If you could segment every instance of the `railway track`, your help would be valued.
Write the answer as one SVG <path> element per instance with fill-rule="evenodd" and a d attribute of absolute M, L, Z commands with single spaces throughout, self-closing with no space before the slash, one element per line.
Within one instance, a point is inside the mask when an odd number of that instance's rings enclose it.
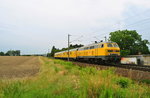
<path fill-rule="evenodd" d="M 115 64 L 108 64 L 104 65 L 100 64 L 102 65 L 98 64 L 94 64 L 83 62 L 81 62 L 73 61 L 73 63 L 78 65 L 81 66 L 85 67 L 88 66 L 96 67 L 98 69 L 102 69 L 99 67 L 115 67 L 128 69 L 132 70 L 136 70 L 143 71 L 150 72 L 150 66 L 138 65 L 129 65 Z"/>

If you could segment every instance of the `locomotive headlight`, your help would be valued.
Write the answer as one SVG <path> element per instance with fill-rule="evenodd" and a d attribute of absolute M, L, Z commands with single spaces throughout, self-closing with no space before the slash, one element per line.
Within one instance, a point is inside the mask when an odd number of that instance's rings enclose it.
<path fill-rule="evenodd" d="M 118 50 L 114 50 L 114 52 L 121 52 Z"/>
<path fill-rule="evenodd" d="M 113 50 L 106 50 L 109 52 L 113 52 Z"/>

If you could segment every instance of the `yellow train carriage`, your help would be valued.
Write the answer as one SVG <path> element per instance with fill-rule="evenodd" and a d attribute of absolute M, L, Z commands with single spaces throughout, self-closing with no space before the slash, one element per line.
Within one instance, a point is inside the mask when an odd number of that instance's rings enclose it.
<path fill-rule="evenodd" d="M 57 58 L 63 58 L 64 57 L 64 53 L 66 52 L 58 52 L 54 54 L 54 57 Z"/>
<path fill-rule="evenodd" d="M 64 58 L 64 59 L 68 58 L 68 51 L 63 51 L 55 53 L 54 57 L 57 58 Z M 76 59 L 77 55 L 77 49 L 72 49 L 70 50 L 69 51 L 69 58 L 72 59 Z"/>
<path fill-rule="evenodd" d="M 69 58 L 71 58 L 76 59 L 77 55 L 77 50 L 79 49 L 75 48 L 77 49 L 71 49 L 69 52 Z"/>

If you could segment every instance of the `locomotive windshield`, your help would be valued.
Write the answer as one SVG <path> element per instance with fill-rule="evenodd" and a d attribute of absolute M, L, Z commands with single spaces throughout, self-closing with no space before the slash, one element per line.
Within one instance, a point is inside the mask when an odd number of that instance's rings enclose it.
<path fill-rule="evenodd" d="M 114 46 L 110 43 L 106 45 L 108 46 L 106 47 L 112 47 Z"/>
<path fill-rule="evenodd" d="M 108 42 L 107 47 L 117 47 L 119 46 L 115 43 L 116 44 L 109 43 Z"/>
<path fill-rule="evenodd" d="M 116 44 L 114 44 L 114 47 L 120 47 Z"/>

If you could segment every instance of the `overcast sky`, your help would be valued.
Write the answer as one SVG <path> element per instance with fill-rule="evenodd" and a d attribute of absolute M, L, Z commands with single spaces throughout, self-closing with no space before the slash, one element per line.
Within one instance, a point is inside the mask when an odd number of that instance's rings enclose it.
<path fill-rule="evenodd" d="M 140 35 L 143 37 L 141 38 L 150 40 L 150 0 L 0 0 L 0 51 L 5 51 L 12 49 L 16 50 L 21 50 L 22 54 L 46 53 L 54 44 L 58 48 L 67 47 L 67 34 L 71 34 L 71 40 L 72 44 L 80 43 L 83 44 L 89 44 L 96 40 L 104 39 L 104 35 L 108 37 L 109 33 L 116 30 L 121 29 L 137 30 Z"/>

